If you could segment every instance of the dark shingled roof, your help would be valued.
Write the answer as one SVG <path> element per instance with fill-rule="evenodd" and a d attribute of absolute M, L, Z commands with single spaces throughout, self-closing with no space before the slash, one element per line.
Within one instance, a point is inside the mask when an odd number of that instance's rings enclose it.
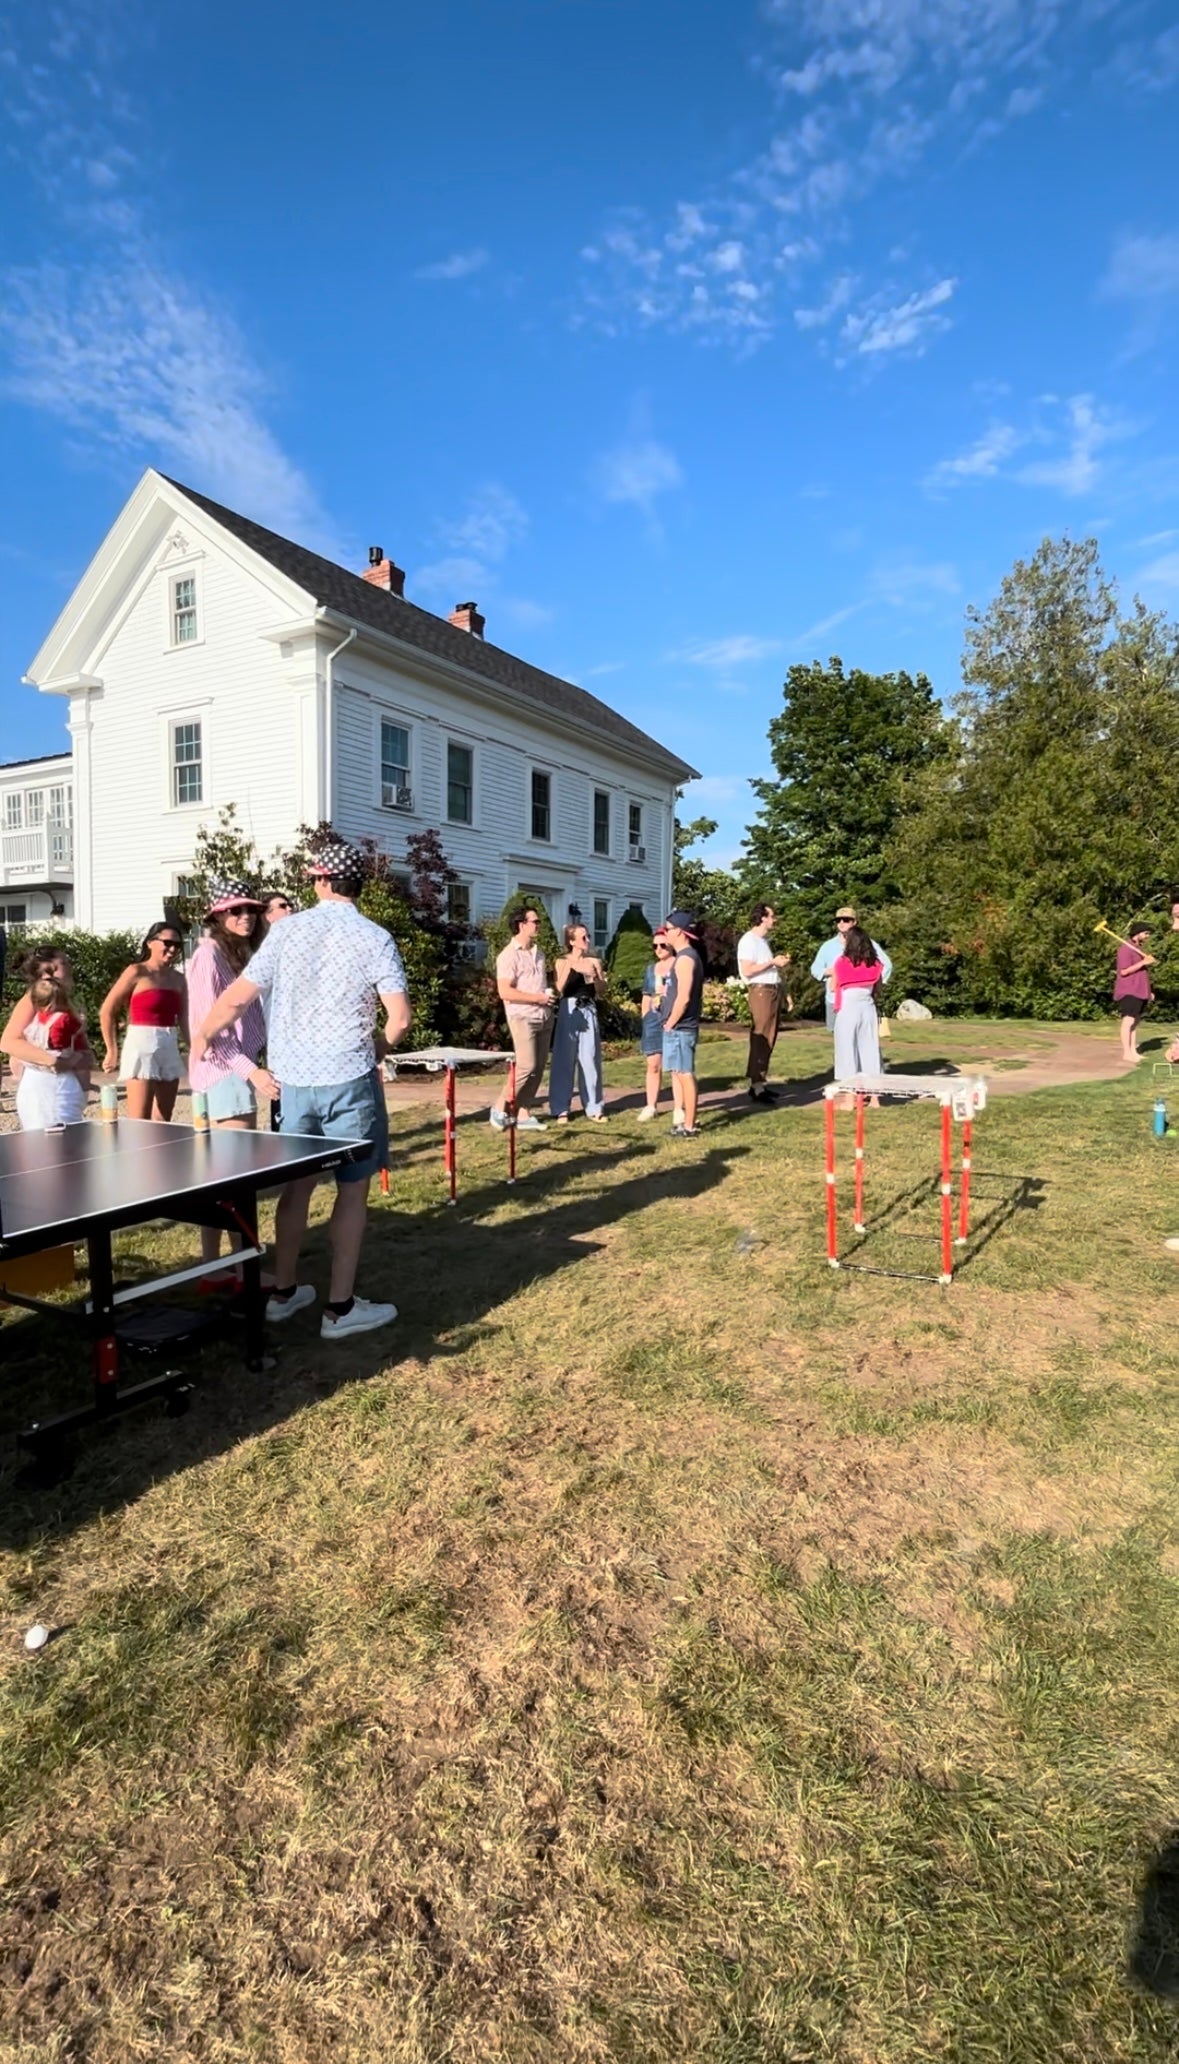
<path fill-rule="evenodd" d="M 51 761 L 72 759 L 72 752 L 67 751 L 37 755 L 27 758 L 0 763 L 0 772 L 5 772 L 15 768 Z"/>
<path fill-rule="evenodd" d="M 311 595 L 323 607 L 526 697 L 555 717 L 567 717 L 602 734 L 605 739 L 661 761 L 671 779 L 691 779 L 696 771 L 589 692 L 530 664 L 336 564 L 192 490 L 179 481 L 170 483 L 230 532 Z"/>

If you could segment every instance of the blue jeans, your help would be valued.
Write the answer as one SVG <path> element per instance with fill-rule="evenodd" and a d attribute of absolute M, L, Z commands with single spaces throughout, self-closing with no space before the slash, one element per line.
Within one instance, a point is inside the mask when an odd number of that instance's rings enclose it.
<path fill-rule="evenodd" d="M 558 1003 L 551 1054 L 549 1106 L 553 1116 L 568 1114 L 576 1080 L 584 1111 L 594 1117 L 601 1112 L 603 1101 L 600 1030 L 596 1008 L 572 998 L 565 998 Z"/>

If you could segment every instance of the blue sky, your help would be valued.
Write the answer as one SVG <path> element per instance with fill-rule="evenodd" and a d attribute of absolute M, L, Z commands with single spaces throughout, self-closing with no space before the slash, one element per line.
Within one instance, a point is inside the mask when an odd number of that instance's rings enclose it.
<path fill-rule="evenodd" d="M 688 807 L 718 817 L 717 860 L 736 853 L 787 665 L 834 652 L 863 667 L 925 669 L 944 696 L 957 687 L 963 613 L 1047 532 L 1099 535 L 1108 568 L 1156 605 L 1179 602 L 1179 441 L 1174 406 L 1179 307 L 1179 7 L 1143 0 L 390 0 L 381 8 L 212 1 L 181 15 L 136 0 L 73 0 L 69 8 L 21 8 L 0 35 L 4 124 L 0 403 L 7 491 L 0 506 L 0 757 L 65 748 L 60 705 L 19 686 L 21 672 L 146 462 L 360 568 L 378 541 L 408 570 L 411 597 L 442 612 L 473 595 L 496 641 L 589 686 L 703 770 Z"/>

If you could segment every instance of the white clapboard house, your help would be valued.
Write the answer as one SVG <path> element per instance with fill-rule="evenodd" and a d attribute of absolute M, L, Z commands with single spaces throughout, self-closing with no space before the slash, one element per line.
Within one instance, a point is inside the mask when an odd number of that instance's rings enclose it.
<path fill-rule="evenodd" d="M 9 928 L 32 927 L 45 931 L 70 922 L 73 915 L 73 785 L 71 757 L 69 752 L 0 764 L 0 923 Z"/>
<path fill-rule="evenodd" d="M 345 568 L 150 470 L 141 479 L 31 664 L 27 682 L 67 703 L 73 765 L 73 917 L 86 930 L 138 925 L 157 916 L 191 870 L 197 831 L 231 801 L 263 855 L 291 842 L 297 825 L 329 818 L 348 836 L 372 835 L 397 864 L 413 831 L 436 827 L 459 878 L 452 907 L 455 920 L 493 914 L 518 887 L 538 895 L 559 927 L 575 906 L 603 945 L 630 904 L 657 920 L 670 904 L 675 791 L 695 770 L 594 696 L 485 640 L 483 619 L 471 602 L 442 618 L 403 599 L 403 574 L 376 546 L 363 574 Z"/>

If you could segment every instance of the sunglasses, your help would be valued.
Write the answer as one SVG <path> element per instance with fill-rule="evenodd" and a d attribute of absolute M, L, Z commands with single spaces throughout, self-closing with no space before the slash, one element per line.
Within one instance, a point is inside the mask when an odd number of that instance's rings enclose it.
<path fill-rule="evenodd" d="M 292 909 L 292 904 L 288 899 L 275 897 L 270 899 L 267 908 L 277 908 L 288 911 Z"/>
<path fill-rule="evenodd" d="M 240 916 L 255 915 L 257 906 L 253 904 L 239 904 L 226 907 L 222 914 L 228 916 Z"/>
<path fill-rule="evenodd" d="M 854 925 L 856 921 L 855 917 L 841 916 L 837 918 L 837 924 L 842 925 Z"/>
<path fill-rule="evenodd" d="M 179 939 L 168 939 L 157 936 L 157 942 L 164 951 L 180 951 L 182 943 Z"/>

